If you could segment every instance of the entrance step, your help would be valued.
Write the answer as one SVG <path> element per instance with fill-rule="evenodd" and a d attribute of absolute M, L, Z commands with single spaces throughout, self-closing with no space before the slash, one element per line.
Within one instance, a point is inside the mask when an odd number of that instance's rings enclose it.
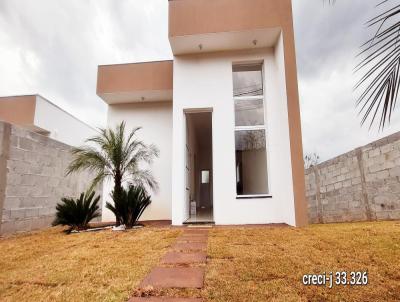
<path fill-rule="evenodd" d="M 188 220 L 184 222 L 183 221 L 183 225 L 192 226 L 198 226 L 203 227 L 208 226 L 213 227 L 211 226 L 215 225 L 215 222 L 213 221 L 192 221 Z"/>

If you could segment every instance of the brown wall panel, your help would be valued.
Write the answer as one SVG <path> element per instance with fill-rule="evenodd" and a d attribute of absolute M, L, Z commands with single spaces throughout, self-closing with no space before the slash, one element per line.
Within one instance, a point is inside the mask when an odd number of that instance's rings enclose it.
<path fill-rule="evenodd" d="M 29 95 L 27 96 L 18 96 L 4 97 L 0 97 L 0 120 L 14 124 L 21 125 L 33 125 L 34 121 L 35 110 L 36 102 L 36 95 Z"/>
<path fill-rule="evenodd" d="M 157 62 L 135 63 L 130 64 L 102 65 L 98 67 L 97 93 L 128 92 L 134 91 L 157 90 L 171 90 L 173 86 L 173 61 L 161 61 Z"/>

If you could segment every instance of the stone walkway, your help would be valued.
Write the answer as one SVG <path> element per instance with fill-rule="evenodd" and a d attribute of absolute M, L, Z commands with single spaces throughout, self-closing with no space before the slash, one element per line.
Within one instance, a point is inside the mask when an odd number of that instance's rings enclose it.
<path fill-rule="evenodd" d="M 187 288 L 192 289 L 201 289 L 204 285 L 205 266 L 199 266 L 206 263 L 206 256 L 208 233 L 208 229 L 204 228 L 186 228 L 183 233 L 177 238 L 177 242 L 173 245 L 171 249 L 161 260 L 160 265 L 154 268 L 144 279 L 139 286 L 141 289 L 150 288 L 161 290 L 164 289 L 183 289 Z M 202 302 L 201 298 L 185 298 L 161 297 L 133 297 L 127 302 Z"/>

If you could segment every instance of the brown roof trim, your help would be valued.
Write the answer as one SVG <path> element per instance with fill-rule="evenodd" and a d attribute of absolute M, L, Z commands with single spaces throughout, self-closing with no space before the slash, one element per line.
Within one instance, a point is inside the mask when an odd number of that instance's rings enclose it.
<path fill-rule="evenodd" d="M 12 95 L 8 95 L 0 96 L 0 99 L 5 98 L 9 98 L 24 97 L 37 96 L 38 94 L 36 93 L 32 93 L 34 94 L 26 94 Z"/>
<path fill-rule="evenodd" d="M 107 64 L 100 64 L 97 66 L 111 66 L 126 65 L 143 64 L 159 63 L 168 62 L 173 62 L 173 59 L 168 59 L 170 60 L 165 60 L 147 61 L 133 62 L 125 63 Z"/>

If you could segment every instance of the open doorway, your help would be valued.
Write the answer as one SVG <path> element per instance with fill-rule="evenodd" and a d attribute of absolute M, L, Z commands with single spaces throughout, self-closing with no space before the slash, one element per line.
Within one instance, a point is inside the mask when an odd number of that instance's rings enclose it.
<path fill-rule="evenodd" d="M 188 219 L 184 223 L 209 223 L 213 222 L 213 180 L 212 157 L 212 112 L 186 112 L 186 163 L 185 167 L 186 179 L 186 201 L 188 208 Z"/>

